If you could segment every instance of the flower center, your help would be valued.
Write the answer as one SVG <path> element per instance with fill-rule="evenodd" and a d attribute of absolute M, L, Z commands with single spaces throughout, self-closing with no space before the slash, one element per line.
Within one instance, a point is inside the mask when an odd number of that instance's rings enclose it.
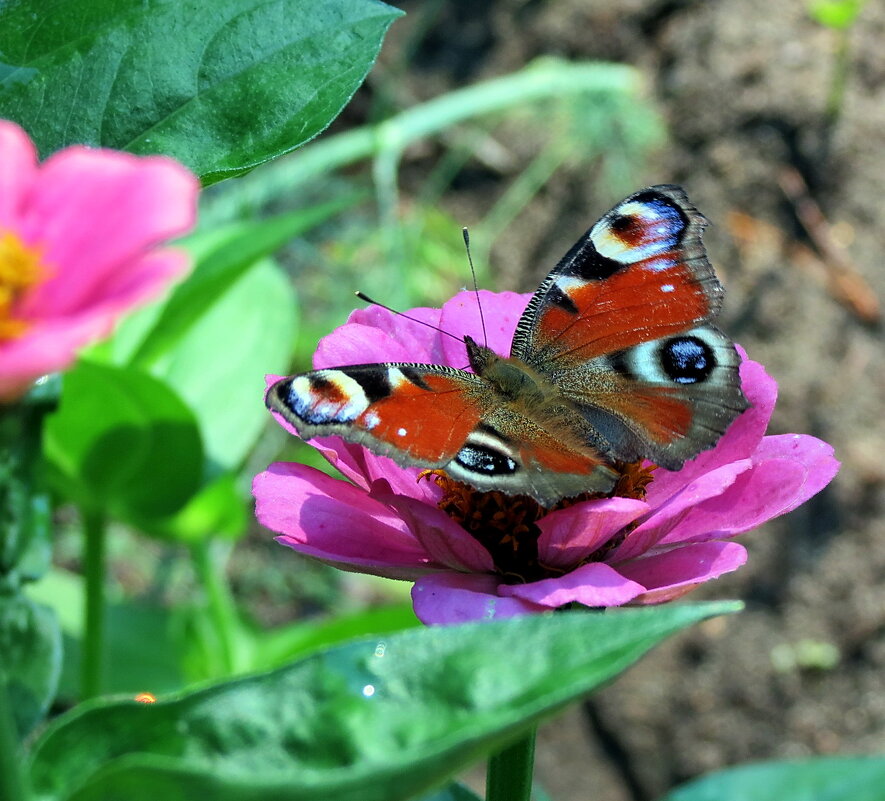
<path fill-rule="evenodd" d="M 524 495 L 508 495 L 499 491 L 480 492 L 438 470 L 424 470 L 418 478 L 431 476 L 444 493 L 437 506 L 445 512 L 488 550 L 492 557 L 498 573 L 509 583 L 531 582 L 561 574 L 563 571 L 547 567 L 539 562 L 537 543 L 540 533 L 536 521 L 553 511 L 566 508 L 588 500 L 614 496 L 644 500 L 648 484 L 652 481 L 654 466 L 648 468 L 637 462 L 616 464 L 620 478 L 614 490 L 607 495 L 599 493 L 586 493 L 570 498 L 563 499 L 550 508 L 543 507 L 532 498 Z M 629 525 L 585 561 L 598 561 L 628 533 Z"/>
<path fill-rule="evenodd" d="M 16 306 L 19 300 L 28 289 L 43 280 L 48 274 L 38 249 L 25 245 L 18 236 L 9 231 L 0 233 L 0 342 L 21 336 L 27 329 L 29 324 L 27 320 L 16 317 Z"/>

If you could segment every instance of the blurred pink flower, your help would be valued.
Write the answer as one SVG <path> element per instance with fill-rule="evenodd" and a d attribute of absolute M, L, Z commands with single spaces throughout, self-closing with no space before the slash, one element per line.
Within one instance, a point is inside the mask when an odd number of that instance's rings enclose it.
<path fill-rule="evenodd" d="M 35 148 L 24 131 L 12 122 L 0 120 L 0 402 L 21 395 L 36 377 L 69 366 L 79 348 L 110 333 L 116 320 L 134 307 L 155 297 L 176 277 L 184 272 L 189 264 L 185 253 L 156 247 L 163 242 L 188 230 L 195 220 L 198 180 L 178 163 L 164 157 L 140 157 L 116 151 L 69 147 L 38 164 Z"/>
<path fill-rule="evenodd" d="M 759 364 L 745 359 L 741 368 L 743 390 L 753 406 L 739 417 L 716 446 L 674 472 L 637 466 L 617 488 L 625 497 L 598 498 L 562 504 L 548 512 L 529 499 L 475 492 L 442 476 L 418 481 L 418 470 L 401 468 L 389 459 L 334 438 L 310 441 L 349 481 L 333 478 L 318 470 L 296 463 L 275 463 L 255 478 L 253 487 L 258 521 L 280 535 L 277 540 L 301 553 L 346 570 L 414 581 L 412 596 L 417 617 L 432 625 L 547 611 L 573 602 L 592 607 L 659 603 L 676 599 L 700 584 L 739 567 L 746 561 L 746 550 L 732 538 L 798 506 L 830 483 L 839 466 L 828 443 L 803 435 L 763 436 L 773 409 L 777 386 Z M 316 368 L 381 361 L 431 362 L 463 367 L 466 363 L 463 344 L 376 307 L 353 312 L 347 323 L 322 340 L 314 359 Z M 529 295 L 481 293 L 490 346 L 499 353 L 508 354 L 513 331 Z M 462 292 L 439 309 L 415 309 L 408 314 L 448 330 L 483 340 L 473 293 Z"/>

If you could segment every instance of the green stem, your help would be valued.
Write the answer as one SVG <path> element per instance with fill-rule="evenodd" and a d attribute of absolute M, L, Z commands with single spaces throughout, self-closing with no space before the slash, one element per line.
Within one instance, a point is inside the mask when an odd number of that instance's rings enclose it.
<path fill-rule="evenodd" d="M 532 729 L 527 735 L 489 759 L 487 768 L 486 801 L 530 801 L 531 796 L 536 730 Z"/>
<path fill-rule="evenodd" d="M 844 104 L 844 100 L 850 66 L 850 33 L 848 29 L 835 30 L 836 44 L 832 74 L 826 104 L 826 123 L 830 129 L 835 127 L 841 114 Z"/>
<path fill-rule="evenodd" d="M 22 769 L 23 763 L 23 756 L 12 713 L 7 688 L 7 682 L 5 674 L 0 669 L 0 797 L 6 801 L 26 801 L 28 794 Z"/>
<path fill-rule="evenodd" d="M 81 668 L 81 700 L 85 700 L 100 694 L 103 683 L 105 605 L 105 567 L 106 521 L 102 512 L 82 510 L 84 533 L 85 605 L 83 642 Z"/>
<path fill-rule="evenodd" d="M 223 570 L 224 559 L 218 554 L 218 544 L 210 540 L 205 540 L 192 545 L 191 553 L 196 575 L 202 586 L 205 594 L 210 617 L 217 633 L 223 673 L 228 676 L 238 669 L 235 642 L 238 619 L 235 603 L 231 595 Z"/>
<path fill-rule="evenodd" d="M 594 62 L 572 63 L 550 58 L 538 61 L 515 73 L 451 92 L 402 112 L 374 126 L 366 126 L 322 139 L 283 160 L 275 161 L 270 169 L 259 169 L 229 184 L 224 191 L 204 201 L 201 210 L 201 226 L 208 226 L 239 217 L 244 208 L 257 208 L 278 197 L 289 195 L 297 184 L 323 176 L 338 168 L 373 155 L 381 149 L 392 148 L 400 152 L 416 140 L 436 134 L 459 123 L 551 97 L 585 94 L 608 96 L 637 95 L 641 87 L 639 73 L 629 66 Z"/>

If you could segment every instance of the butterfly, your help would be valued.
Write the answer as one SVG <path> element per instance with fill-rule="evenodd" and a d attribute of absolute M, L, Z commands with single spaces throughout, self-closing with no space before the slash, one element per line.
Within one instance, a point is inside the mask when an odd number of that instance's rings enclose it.
<path fill-rule="evenodd" d="M 682 187 L 661 184 L 634 193 L 605 214 L 563 257 L 533 295 L 517 325 L 508 358 L 465 335 L 463 339 L 471 371 L 435 364 L 403 363 L 364 364 L 317 370 L 287 377 L 271 385 L 266 405 L 283 416 L 305 438 L 334 435 L 389 457 L 401 465 L 438 469 L 478 490 L 530 495 L 543 507 L 584 492 L 610 493 L 619 479 L 616 463 L 649 460 L 671 471 L 714 445 L 747 405 L 739 379 L 740 358 L 731 339 L 711 324 L 722 304 L 723 290 L 708 260 L 701 238 L 707 220 L 691 205 Z"/>

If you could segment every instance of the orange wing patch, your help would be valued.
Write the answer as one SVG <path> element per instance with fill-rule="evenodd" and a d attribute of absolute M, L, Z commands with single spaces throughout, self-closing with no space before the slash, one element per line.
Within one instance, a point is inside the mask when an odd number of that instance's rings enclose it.
<path fill-rule="evenodd" d="M 392 445 L 406 453 L 412 459 L 430 464 L 438 464 L 452 459 L 463 445 L 469 433 L 475 428 L 481 417 L 482 409 L 475 396 L 464 383 L 450 376 L 427 374 L 420 376 L 425 389 L 408 380 L 397 381 L 390 395 L 373 402 L 355 421 L 355 425 L 370 433 L 372 437 Z"/>
<path fill-rule="evenodd" d="M 544 309 L 536 330 L 537 348 L 548 349 L 574 363 L 584 362 L 599 356 L 683 331 L 709 314 L 710 302 L 702 284 L 694 279 L 686 267 L 679 265 L 660 267 L 672 254 L 662 254 L 644 262 L 640 262 L 600 282 L 586 281 L 564 277 L 556 283 L 577 310 L 576 314 L 563 306 L 551 305 Z"/>

